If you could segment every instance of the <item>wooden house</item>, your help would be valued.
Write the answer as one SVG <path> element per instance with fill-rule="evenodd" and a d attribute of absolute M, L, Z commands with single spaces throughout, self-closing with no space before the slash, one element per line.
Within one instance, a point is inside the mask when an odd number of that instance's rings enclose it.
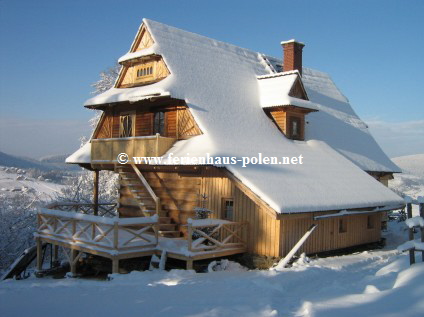
<path fill-rule="evenodd" d="M 110 170 L 120 174 L 119 220 L 98 222 L 95 218 L 84 219 L 84 224 L 77 223 L 78 217 L 65 216 L 57 210 L 69 210 L 69 206 L 54 206 L 40 215 L 39 240 L 72 248 L 71 263 L 75 262 L 79 252 L 95 253 L 111 258 L 116 272 L 120 259 L 165 252 L 170 257 L 186 260 L 190 268 L 193 260 L 217 257 L 243 252 L 276 257 L 285 256 L 313 223 L 317 228 L 300 252 L 316 253 L 379 241 L 382 212 L 403 206 L 403 200 L 383 185 L 395 172 L 401 172 L 383 152 L 328 74 L 301 66 L 303 44 L 293 40 L 281 43 L 284 49 L 284 60 L 275 58 L 145 19 L 137 33 L 128 53 L 118 59 L 122 67 L 114 87 L 86 102 L 85 107 L 102 111 L 102 116 L 89 143 L 67 158 L 67 163 L 77 164 L 94 171 Z M 209 220 L 193 221 L 195 207 L 205 207 L 212 211 Z M 62 227 L 74 229 L 66 240 L 58 231 Z M 102 208 L 94 199 L 95 214 Z M 119 240 L 131 234 L 126 244 Z M 143 240 L 143 248 L 133 243 Z M 213 232 L 201 230 L 209 226 Z M 146 238 L 150 232 L 156 239 Z M 107 237 L 109 242 L 99 246 Z M 180 250 L 185 242 L 186 252 Z M 195 240 L 193 233 L 201 237 Z"/>

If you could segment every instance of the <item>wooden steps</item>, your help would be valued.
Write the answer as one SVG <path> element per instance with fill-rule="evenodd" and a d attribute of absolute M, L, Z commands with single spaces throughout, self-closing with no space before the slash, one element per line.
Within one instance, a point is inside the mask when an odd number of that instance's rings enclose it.
<path fill-rule="evenodd" d="M 147 183 L 143 183 L 135 171 L 131 165 L 120 165 L 115 167 L 115 171 L 120 174 L 120 190 L 119 213 L 125 217 L 130 217 L 151 216 L 156 214 L 156 203 L 151 194 L 152 190 L 155 194 L 157 191 L 153 188 L 145 188 L 150 185 L 151 177 Z M 172 223 L 172 220 L 162 208 L 159 211 L 158 235 L 170 238 L 177 238 L 181 236 L 178 224 Z"/>

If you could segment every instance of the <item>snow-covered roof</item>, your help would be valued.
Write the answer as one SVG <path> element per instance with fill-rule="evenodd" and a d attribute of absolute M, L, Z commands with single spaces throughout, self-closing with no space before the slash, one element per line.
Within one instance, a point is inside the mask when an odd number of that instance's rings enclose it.
<path fill-rule="evenodd" d="M 276 59 L 266 62 L 262 54 L 171 27 L 145 18 L 144 22 L 154 40 L 151 50 L 162 56 L 171 74 L 163 80 L 154 84 L 133 88 L 113 89 L 87 101 L 85 105 L 91 105 L 128 100 L 130 96 L 169 92 L 173 98 L 185 100 L 199 126 L 204 134 L 185 140 L 176 142 L 168 152 L 172 152 L 175 157 L 203 157 L 208 153 L 214 157 L 256 157 L 261 153 L 265 156 L 278 158 L 303 156 L 303 165 L 249 165 L 243 168 L 241 163 L 234 165 L 223 165 L 276 211 L 282 213 L 305 212 L 394 205 L 402 204 L 403 200 L 339 153 L 339 149 L 329 142 L 309 136 L 305 143 L 286 139 L 266 115 L 261 106 L 261 93 L 258 76 L 271 75 L 277 70 Z M 313 103 L 325 102 L 314 93 L 313 71 L 305 72 L 309 77 L 308 96 Z M 365 149 L 358 152 L 358 156 L 367 157 L 369 143 L 376 145 L 371 136 L 367 133 Z M 337 126 L 345 127 L 344 117 L 332 116 L 332 121 L 342 120 Z M 319 125 L 320 117 L 314 117 L 313 125 Z M 386 158 L 383 163 L 375 162 L 375 166 L 385 166 Z M 370 157 L 367 162 L 371 162 L 382 157 Z M 332 134 L 340 134 L 335 128 Z M 364 134 L 362 128 L 358 133 Z M 352 142 L 346 138 L 345 143 Z"/>
<path fill-rule="evenodd" d="M 92 143 L 88 142 L 87 143 L 72 154 L 68 157 L 66 158 L 65 162 L 69 164 L 90 164 L 91 162 L 91 144 Z"/>
<path fill-rule="evenodd" d="M 120 64 L 126 61 L 143 57 L 155 56 L 154 51 L 149 48 L 147 48 L 145 49 L 134 52 L 129 52 L 124 55 L 118 59 L 118 63 L 120 63 Z"/>
<path fill-rule="evenodd" d="M 259 91 L 260 101 L 260 106 L 264 108 L 278 106 L 286 106 L 291 105 L 310 109 L 315 110 L 316 106 L 312 103 L 307 100 L 304 100 L 290 96 L 289 94 L 296 81 L 299 77 L 298 71 L 292 72 L 284 72 L 267 75 L 258 76 Z"/>

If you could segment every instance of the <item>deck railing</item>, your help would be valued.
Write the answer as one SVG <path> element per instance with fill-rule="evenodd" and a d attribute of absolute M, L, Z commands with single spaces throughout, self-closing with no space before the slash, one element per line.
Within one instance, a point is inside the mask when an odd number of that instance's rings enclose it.
<path fill-rule="evenodd" d="M 229 249 L 246 249 L 248 222 L 233 222 L 216 219 L 207 219 L 204 221 L 195 221 L 187 223 L 188 231 L 188 250 L 192 252 L 213 251 L 219 251 Z"/>
<path fill-rule="evenodd" d="M 78 212 L 84 214 L 90 215 L 94 215 L 95 205 L 91 203 L 85 203 L 63 202 L 54 202 L 46 206 L 47 209 L 64 211 L 73 212 Z M 98 203 L 98 216 L 107 217 L 117 217 L 117 203 Z"/>
<path fill-rule="evenodd" d="M 38 214 L 38 223 L 36 236 L 42 239 L 50 240 L 67 245 L 79 246 L 115 254 L 120 252 L 124 252 L 151 248 L 155 248 L 158 242 L 157 230 L 158 216 L 147 217 L 127 218 L 110 218 L 65 211 L 56 210 L 42 209 Z"/>
<path fill-rule="evenodd" d="M 129 163 L 133 163 L 133 157 L 158 157 L 163 155 L 175 142 L 177 138 L 163 137 L 158 134 L 153 136 L 119 138 L 99 139 L 92 139 L 91 142 L 92 145 L 91 150 L 91 159 L 92 163 L 117 163 L 117 156 L 122 153 L 126 153 L 128 155 Z"/>

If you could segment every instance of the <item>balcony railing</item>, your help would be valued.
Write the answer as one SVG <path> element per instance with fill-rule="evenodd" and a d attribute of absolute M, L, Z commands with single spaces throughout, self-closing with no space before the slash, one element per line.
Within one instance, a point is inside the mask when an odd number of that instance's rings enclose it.
<path fill-rule="evenodd" d="M 91 159 L 92 163 L 113 163 L 117 162 L 117 156 L 121 153 L 126 153 L 128 156 L 130 164 L 133 162 L 133 157 L 157 157 L 161 156 L 167 152 L 175 142 L 176 138 L 163 137 L 158 134 L 153 136 L 152 136 L 120 138 L 96 139 L 91 140 L 92 145 L 91 150 Z"/>

